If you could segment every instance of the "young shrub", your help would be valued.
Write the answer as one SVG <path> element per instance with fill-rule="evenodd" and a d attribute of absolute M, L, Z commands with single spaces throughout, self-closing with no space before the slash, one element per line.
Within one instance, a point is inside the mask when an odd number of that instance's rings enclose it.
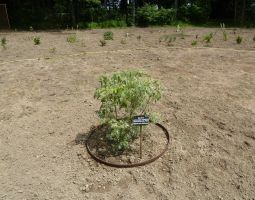
<path fill-rule="evenodd" d="M 1 45 L 5 50 L 6 48 L 7 41 L 5 37 L 1 38 Z"/>
<path fill-rule="evenodd" d="M 239 44 L 241 44 L 243 39 L 242 37 L 238 35 L 236 39 L 236 43 Z"/>
<path fill-rule="evenodd" d="M 191 45 L 194 46 L 198 45 L 197 44 L 197 41 L 195 40 L 193 41 L 192 41 Z"/>
<path fill-rule="evenodd" d="M 211 43 L 211 39 L 213 38 L 213 33 L 208 33 L 210 34 L 205 35 L 203 40 L 208 44 L 209 43 Z"/>
<path fill-rule="evenodd" d="M 103 46 L 101 47 L 106 46 L 106 41 L 104 40 L 100 40 L 100 46 Z"/>
<path fill-rule="evenodd" d="M 113 32 L 112 31 L 108 31 L 104 33 L 104 40 L 113 40 Z"/>
<path fill-rule="evenodd" d="M 34 44 L 34 45 L 38 45 L 41 44 L 41 40 L 39 36 L 37 36 L 33 38 Z"/>
<path fill-rule="evenodd" d="M 104 75 L 100 77 L 100 87 L 96 89 L 94 96 L 97 99 L 101 101 L 101 107 L 97 113 L 100 119 L 109 127 L 106 136 L 108 143 L 110 147 L 110 151 L 116 154 L 122 153 L 124 150 L 128 149 L 130 144 L 137 138 L 138 134 L 138 130 L 137 126 L 132 126 L 132 118 L 137 115 L 145 114 L 152 117 L 151 111 L 150 104 L 157 101 L 161 99 L 161 86 L 159 82 L 151 78 L 147 75 L 143 73 L 135 71 L 125 71 L 123 72 L 116 73 L 109 77 Z"/>
<path fill-rule="evenodd" d="M 67 42 L 69 43 L 73 43 L 77 42 L 77 38 L 76 34 L 70 34 L 67 38 Z"/>

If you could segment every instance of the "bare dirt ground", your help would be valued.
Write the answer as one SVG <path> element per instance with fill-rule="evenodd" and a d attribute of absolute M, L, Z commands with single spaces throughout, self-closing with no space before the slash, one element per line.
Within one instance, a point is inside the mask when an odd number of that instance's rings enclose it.
<path fill-rule="evenodd" d="M 217 29 L 193 28 L 184 29 L 185 39 L 178 37 L 171 47 L 159 42 L 160 36 L 167 34 L 176 34 L 174 28 L 133 28 L 128 29 L 113 29 L 114 39 L 104 47 L 98 46 L 104 30 L 77 31 L 78 42 L 73 44 L 66 43 L 67 34 L 74 31 L 50 32 L 20 32 L 0 33 L 0 37 L 7 36 L 7 48 L 0 52 L 0 199 L 28 199 L 51 200 L 64 199 L 89 199 L 180 200 L 255 200 L 255 50 L 252 38 L 255 34 L 255 29 L 228 29 L 230 39 L 224 43 L 222 34 L 219 30 L 208 47 L 201 41 L 204 34 L 211 32 L 215 33 Z M 95 112 L 99 107 L 99 102 L 93 99 L 93 93 L 98 84 L 98 79 L 101 74 L 111 74 L 117 70 L 136 69 L 145 71 L 153 77 L 160 79 L 165 87 L 163 100 L 153 108 L 162 114 L 162 122 L 171 133 L 171 146 L 162 158 L 146 166 L 128 169 L 117 169 L 98 164 L 88 155 L 84 146 L 74 143 L 78 136 L 89 132 L 91 126 L 100 124 Z M 31 38 L 36 35 L 41 37 L 41 45 L 35 46 Z M 245 39 L 241 45 L 236 44 L 235 39 L 239 33 Z M 196 47 L 190 45 L 197 34 L 199 43 Z M 51 54 L 50 49 L 55 47 L 57 52 Z M 137 35 L 141 35 L 141 41 L 137 40 Z M 126 41 L 121 43 L 122 38 Z"/>

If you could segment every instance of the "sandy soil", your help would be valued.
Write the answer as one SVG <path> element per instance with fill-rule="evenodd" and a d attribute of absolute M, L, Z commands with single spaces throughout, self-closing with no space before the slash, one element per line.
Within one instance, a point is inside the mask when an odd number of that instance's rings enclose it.
<path fill-rule="evenodd" d="M 78 42 L 74 44 L 66 43 L 66 36 L 72 31 L 54 32 L 21 32 L 1 33 L 0 37 L 5 35 L 7 39 L 7 49 L 0 52 L 0 199 L 28 199 L 51 200 L 64 199 L 94 199 L 177 200 L 242 200 L 255 200 L 255 50 L 252 38 L 255 33 L 255 29 L 229 29 L 229 41 L 223 42 L 221 31 L 217 32 L 208 48 L 202 41 L 202 35 L 211 32 L 216 32 L 216 29 L 189 28 L 185 29 L 186 39 L 178 38 L 171 47 L 159 42 L 160 36 L 167 34 L 176 34 L 173 28 L 154 28 L 134 29 L 114 29 L 115 39 L 106 43 L 106 47 L 100 47 L 99 42 L 105 30 L 77 31 Z M 163 100 L 153 108 L 162 114 L 163 123 L 171 133 L 171 146 L 162 158 L 147 166 L 129 169 L 117 169 L 98 164 L 90 158 L 83 145 L 76 144 L 75 140 L 79 134 L 87 134 L 92 126 L 100 123 L 95 113 L 100 103 L 93 99 L 93 93 L 98 84 L 98 79 L 101 74 L 108 74 L 125 69 L 140 69 L 161 80 L 165 87 Z M 244 42 L 238 46 L 234 40 L 237 34 L 244 36 Z M 42 44 L 38 46 L 33 45 L 32 36 L 40 36 Z M 200 35 L 197 47 L 190 46 L 196 35 Z M 56 53 L 50 53 L 50 49 L 56 47 Z M 137 40 L 137 35 L 141 35 L 141 41 Z M 125 38 L 126 44 L 120 42 Z"/>

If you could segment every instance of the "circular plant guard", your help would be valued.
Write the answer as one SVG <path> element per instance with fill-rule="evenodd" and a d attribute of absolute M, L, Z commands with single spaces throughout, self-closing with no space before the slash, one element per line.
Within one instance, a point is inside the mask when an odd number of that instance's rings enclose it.
<path fill-rule="evenodd" d="M 167 141 L 166 144 L 161 152 L 155 156 L 154 156 L 151 158 L 140 162 L 134 163 L 116 163 L 110 162 L 100 158 L 99 156 L 95 155 L 95 153 L 93 153 L 90 147 L 89 143 L 95 133 L 95 131 L 91 131 L 86 141 L 86 147 L 88 152 L 91 156 L 94 159 L 100 163 L 113 167 L 122 168 L 128 168 L 142 166 L 151 163 L 159 158 L 167 151 L 170 141 L 170 136 L 168 130 L 162 125 L 158 123 L 154 124 L 163 131 L 164 134 Z"/>

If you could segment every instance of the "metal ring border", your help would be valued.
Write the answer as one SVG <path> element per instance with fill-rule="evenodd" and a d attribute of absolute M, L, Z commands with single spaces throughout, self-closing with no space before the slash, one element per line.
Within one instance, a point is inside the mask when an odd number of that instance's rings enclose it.
<path fill-rule="evenodd" d="M 167 141 L 167 145 L 166 143 L 165 147 L 161 153 L 154 157 L 148 160 L 146 160 L 142 162 L 130 164 L 122 164 L 106 162 L 106 161 L 101 159 L 96 156 L 91 152 L 89 147 L 88 142 L 93 134 L 93 132 L 91 133 L 86 141 L 86 147 L 88 152 L 92 158 L 100 163 L 104 164 L 108 166 L 119 168 L 130 168 L 134 167 L 143 166 L 147 164 L 151 163 L 160 158 L 168 149 L 168 148 L 170 141 L 170 136 L 168 130 L 162 125 L 158 123 L 155 123 L 155 125 L 162 129 L 165 134 Z"/>

